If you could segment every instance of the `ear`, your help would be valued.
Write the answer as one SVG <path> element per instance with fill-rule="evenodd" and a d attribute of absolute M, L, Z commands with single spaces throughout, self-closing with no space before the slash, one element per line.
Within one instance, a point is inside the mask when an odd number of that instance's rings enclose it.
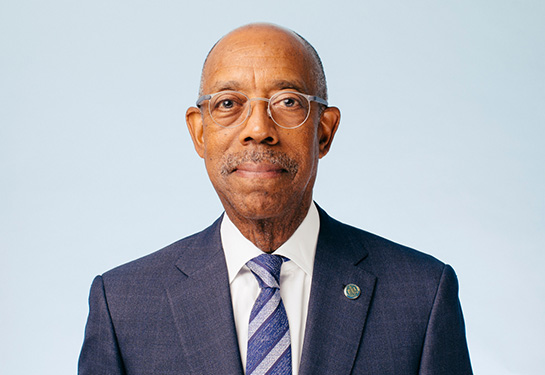
<path fill-rule="evenodd" d="M 332 143 L 335 134 L 338 128 L 340 121 L 340 110 L 336 107 L 327 107 L 322 113 L 320 119 L 319 130 L 319 158 L 323 157 L 328 153 Z"/>
<path fill-rule="evenodd" d="M 204 131 L 202 114 L 198 108 L 194 107 L 190 107 L 186 112 L 186 121 L 188 128 L 190 134 L 196 151 L 202 159 L 204 157 L 204 137 L 203 133 Z"/>

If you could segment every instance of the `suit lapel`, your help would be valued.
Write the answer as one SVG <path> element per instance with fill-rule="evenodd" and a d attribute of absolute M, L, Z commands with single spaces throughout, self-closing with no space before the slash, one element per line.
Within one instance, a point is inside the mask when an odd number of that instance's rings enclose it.
<path fill-rule="evenodd" d="M 232 308 L 227 270 L 219 233 L 219 229 L 221 220 L 217 220 L 211 227 L 189 239 L 176 263 L 179 272 L 174 281 L 166 288 L 179 336 L 181 341 L 185 359 L 194 374 L 243 374 Z"/>
<path fill-rule="evenodd" d="M 319 208 L 320 218 L 320 231 L 315 258 L 308 314 L 300 368 L 300 375 L 339 374 L 349 374 L 353 366 L 362 336 L 367 314 L 375 285 L 376 277 L 357 265 L 368 255 L 360 240 L 355 242 L 350 229 L 332 219 Z M 351 300 L 344 295 L 344 287 L 349 284 L 356 284 L 362 291 L 357 299 Z"/>

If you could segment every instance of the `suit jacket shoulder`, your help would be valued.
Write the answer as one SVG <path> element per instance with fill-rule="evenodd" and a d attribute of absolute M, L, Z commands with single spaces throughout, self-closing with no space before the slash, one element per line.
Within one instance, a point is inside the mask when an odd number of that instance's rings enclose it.
<path fill-rule="evenodd" d="M 471 374 L 463 321 L 458 296 L 458 285 L 453 269 L 431 256 L 337 221 L 328 216 L 323 210 L 319 209 L 321 226 L 318 240 L 301 368 L 301 374 L 413 374 Z M 349 284 L 358 286 L 360 293 L 356 299 L 348 299 L 343 291 Z M 335 341 L 334 347 L 328 344 Z"/>
<path fill-rule="evenodd" d="M 90 310 L 79 362 L 79 374 L 226 374 L 243 374 L 234 323 L 227 271 L 219 234 L 220 218 L 212 226 L 201 232 L 174 243 L 156 252 L 108 271 L 94 280 L 89 299 Z"/>

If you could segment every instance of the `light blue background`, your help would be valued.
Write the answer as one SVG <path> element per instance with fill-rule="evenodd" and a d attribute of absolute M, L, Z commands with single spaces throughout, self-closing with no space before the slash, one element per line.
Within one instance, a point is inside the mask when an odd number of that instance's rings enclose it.
<path fill-rule="evenodd" d="M 5 0 L 0 3 L 0 256 L 0 365 L 2 374 L 74 374 L 88 309 L 87 298 L 92 277 L 115 266 L 151 252 L 205 227 L 221 213 L 221 207 L 185 128 L 184 110 L 196 100 L 201 64 L 214 41 L 233 28 L 254 21 L 274 22 L 298 31 L 314 45 L 323 59 L 330 88 L 330 103 L 341 108 L 343 118 L 331 152 L 322 162 L 314 197 L 333 217 L 434 255 L 453 266 L 458 274 L 472 360 L 476 374 L 545 374 L 545 279 L 543 270 L 545 237 L 545 114 L 545 2 L 538 0 L 386 1 L 202 1 L 51 1 Z"/>

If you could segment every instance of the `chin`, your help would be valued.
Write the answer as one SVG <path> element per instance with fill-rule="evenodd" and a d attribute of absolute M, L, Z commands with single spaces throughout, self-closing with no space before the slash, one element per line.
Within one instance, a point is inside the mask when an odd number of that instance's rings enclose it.
<path fill-rule="evenodd" d="M 246 202 L 243 206 L 239 212 L 244 212 L 244 216 L 249 219 L 253 219 L 256 220 L 272 218 L 282 216 L 286 209 L 283 204 L 277 201 L 261 200 L 253 200 L 250 202 Z"/>
<path fill-rule="evenodd" d="M 261 220 L 284 216 L 290 209 L 293 209 L 293 205 L 284 197 L 281 198 L 273 196 L 269 194 L 254 194 L 245 195 L 244 199 L 236 201 L 231 201 L 226 205 L 225 203 L 224 207 L 229 206 L 237 215 L 250 220 Z"/>

